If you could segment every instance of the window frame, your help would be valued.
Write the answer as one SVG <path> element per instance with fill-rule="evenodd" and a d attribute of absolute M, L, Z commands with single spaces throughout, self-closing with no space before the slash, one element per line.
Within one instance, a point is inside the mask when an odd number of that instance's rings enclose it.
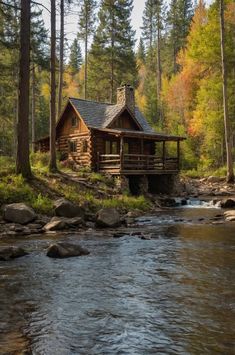
<path fill-rule="evenodd" d="M 71 127 L 74 128 L 79 127 L 79 121 L 77 116 L 73 115 L 71 118 Z M 75 119 L 75 124 L 73 124 L 73 123 Z"/>
<path fill-rule="evenodd" d="M 77 153 L 77 140 L 73 139 L 69 139 L 71 140 L 68 140 L 68 145 L 70 155 L 71 154 Z"/>

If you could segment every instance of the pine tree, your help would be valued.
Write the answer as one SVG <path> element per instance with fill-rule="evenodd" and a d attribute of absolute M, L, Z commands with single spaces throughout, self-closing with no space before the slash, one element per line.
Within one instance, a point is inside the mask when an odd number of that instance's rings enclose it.
<path fill-rule="evenodd" d="M 137 58 L 140 62 L 144 63 L 146 58 L 145 48 L 143 38 L 141 37 L 139 41 L 139 44 L 137 52 Z"/>
<path fill-rule="evenodd" d="M 152 52 L 153 45 L 155 41 L 156 37 L 156 1 L 154 0 L 147 0 L 145 4 L 145 6 L 142 20 L 143 22 L 143 26 L 141 27 L 142 31 L 142 37 L 145 42 L 147 48 Z"/>
<path fill-rule="evenodd" d="M 89 59 L 90 64 L 89 69 L 90 80 L 89 80 L 93 98 L 109 100 L 111 102 L 115 102 L 115 95 L 117 87 L 123 82 L 129 82 L 130 84 L 134 84 L 136 73 L 136 67 L 134 49 L 134 32 L 131 27 L 130 20 L 131 12 L 133 8 L 132 4 L 134 0 L 102 0 L 101 5 L 98 17 L 99 17 L 99 23 L 90 52 Z"/>
<path fill-rule="evenodd" d="M 96 1 L 94 0 L 82 0 L 81 4 L 81 7 L 79 15 L 79 38 L 83 40 L 84 42 L 85 52 L 84 85 L 84 97 L 86 100 L 87 96 L 87 90 L 88 68 L 88 42 L 95 29 L 95 19 L 96 21 L 95 15 Z"/>
<path fill-rule="evenodd" d="M 30 76 L 30 6 L 31 4 L 29 0 L 21 0 L 21 10 L 20 33 L 20 61 L 19 84 L 19 106 L 17 128 L 17 145 L 16 168 L 16 173 L 21 174 L 25 178 L 29 178 L 32 176 L 29 158 L 29 98 Z"/>
<path fill-rule="evenodd" d="M 51 0 L 51 55 L 50 78 L 50 85 L 51 89 L 50 96 L 51 96 L 50 103 L 50 153 L 49 170 L 54 173 L 57 169 L 56 158 L 56 80 L 55 76 L 56 54 L 56 7 L 55 0 Z"/>
<path fill-rule="evenodd" d="M 170 28 L 169 35 L 169 44 L 168 42 L 169 47 L 173 49 L 173 72 L 176 73 L 179 68 L 177 64 L 177 55 L 180 49 L 184 47 L 186 43 L 186 39 L 190 28 L 190 24 L 193 16 L 194 11 L 193 6 L 191 0 L 171 0 L 170 7 L 168 14 L 168 24 Z"/>
<path fill-rule="evenodd" d="M 223 104 L 224 118 L 225 140 L 226 147 L 227 165 L 227 183 L 234 183 L 233 160 L 232 153 L 231 126 L 229 117 L 228 104 L 228 96 L 227 92 L 228 88 L 228 80 L 226 64 L 225 43 L 225 36 L 224 13 L 224 0 L 220 0 L 220 30 L 221 52 L 221 62 L 222 72 L 223 94 Z"/>
<path fill-rule="evenodd" d="M 38 11 L 34 10 L 31 15 L 31 74 L 31 141 L 32 151 L 35 152 L 36 128 L 35 130 L 36 124 L 36 114 L 37 94 L 39 85 L 36 73 L 43 68 L 49 69 L 49 60 L 47 32 L 44 25 L 44 21 L 42 19 L 42 11 Z"/>
<path fill-rule="evenodd" d="M 156 84 L 157 98 L 157 102 L 153 106 L 152 102 L 154 95 L 148 91 L 147 98 L 147 103 L 149 98 L 151 102 L 150 107 L 158 107 L 158 113 L 153 115 L 155 118 L 155 122 L 160 121 L 162 126 L 163 117 L 161 105 L 161 98 L 162 76 L 161 49 L 162 39 L 162 33 L 164 17 L 164 11 L 163 0 L 147 0 L 145 4 L 145 8 L 144 12 L 143 21 L 142 34 L 147 46 L 148 52 L 148 58 L 150 62 L 148 64 L 147 76 L 149 81 L 152 74 L 153 76 L 153 68 L 156 68 Z"/>
<path fill-rule="evenodd" d="M 72 75 L 74 75 L 78 73 L 81 67 L 82 63 L 82 53 L 80 45 L 77 39 L 78 38 L 75 38 L 70 48 L 69 64 L 69 68 Z"/>

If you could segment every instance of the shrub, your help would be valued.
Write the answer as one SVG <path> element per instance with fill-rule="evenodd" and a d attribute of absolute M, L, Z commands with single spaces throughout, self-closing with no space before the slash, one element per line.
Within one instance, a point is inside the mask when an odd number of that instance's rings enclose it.
<path fill-rule="evenodd" d="M 33 190 L 30 187 L 20 175 L 16 176 L 12 175 L 14 176 L 3 178 L 0 182 L 0 197 L 1 203 L 25 202 L 30 202 L 33 200 L 34 196 Z"/>
<path fill-rule="evenodd" d="M 8 156 L 0 156 L 0 175 L 2 176 L 10 174 L 14 174 L 15 170 L 15 162 L 13 158 Z"/>
<path fill-rule="evenodd" d="M 35 211 L 43 214 L 52 215 L 53 204 L 51 200 L 47 197 L 43 196 L 40 194 L 38 194 L 36 198 L 33 198 L 33 200 L 31 202 L 32 207 L 36 210 Z"/>

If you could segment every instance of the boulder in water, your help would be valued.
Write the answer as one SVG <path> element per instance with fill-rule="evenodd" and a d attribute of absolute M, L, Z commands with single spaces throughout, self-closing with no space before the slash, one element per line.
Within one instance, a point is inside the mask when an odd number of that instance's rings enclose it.
<path fill-rule="evenodd" d="M 224 212 L 224 216 L 226 221 L 235 221 L 235 210 L 231 210 Z"/>
<path fill-rule="evenodd" d="M 47 232 L 50 231 L 56 231 L 65 229 L 66 225 L 64 221 L 59 219 L 57 220 L 52 220 L 45 225 L 43 229 Z"/>
<path fill-rule="evenodd" d="M 221 202 L 221 208 L 235 208 L 235 199 L 233 198 L 226 198 L 228 199 L 223 199 Z"/>
<path fill-rule="evenodd" d="M 37 216 L 32 208 L 28 206 L 23 203 L 12 203 L 14 204 L 9 204 L 4 207 L 3 213 L 3 217 L 5 221 L 21 224 L 26 224 L 36 219 Z"/>
<path fill-rule="evenodd" d="M 71 218 L 76 217 L 83 217 L 84 215 L 84 210 L 79 206 L 75 204 L 70 201 L 63 198 L 60 199 L 54 202 L 54 209 L 56 216 L 63 217 Z"/>
<path fill-rule="evenodd" d="M 114 208 L 101 208 L 103 209 L 99 210 L 96 216 L 96 224 L 101 227 L 108 227 L 110 228 L 119 226 L 121 222 L 119 212 Z"/>
<path fill-rule="evenodd" d="M 175 199 L 173 198 L 168 197 L 164 198 L 160 198 L 158 201 L 159 201 L 161 207 L 173 207 L 177 206 L 177 203 Z"/>
<path fill-rule="evenodd" d="M 8 247 L 1 247 L 0 250 L 0 260 L 3 261 L 7 261 L 11 259 L 18 258 L 24 256 L 28 254 L 23 248 L 12 246 Z"/>
<path fill-rule="evenodd" d="M 53 258 L 61 258 L 74 257 L 79 256 L 91 254 L 90 253 L 86 248 L 84 248 L 77 244 L 74 244 L 66 242 L 57 242 L 59 243 L 52 244 L 48 247 L 47 252 L 47 256 Z"/>

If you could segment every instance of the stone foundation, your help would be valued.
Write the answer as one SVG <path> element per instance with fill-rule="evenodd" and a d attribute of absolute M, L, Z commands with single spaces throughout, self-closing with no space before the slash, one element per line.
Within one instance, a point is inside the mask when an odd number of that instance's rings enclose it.
<path fill-rule="evenodd" d="M 148 178 L 149 187 L 148 191 L 151 193 L 156 194 L 174 194 L 176 190 L 176 187 L 177 175 L 172 175 L 167 174 L 163 175 L 149 175 Z"/>
<path fill-rule="evenodd" d="M 115 186 L 119 193 L 123 193 L 124 192 L 128 193 L 130 192 L 129 183 L 129 179 L 125 176 L 120 175 L 120 176 L 115 177 Z"/>

